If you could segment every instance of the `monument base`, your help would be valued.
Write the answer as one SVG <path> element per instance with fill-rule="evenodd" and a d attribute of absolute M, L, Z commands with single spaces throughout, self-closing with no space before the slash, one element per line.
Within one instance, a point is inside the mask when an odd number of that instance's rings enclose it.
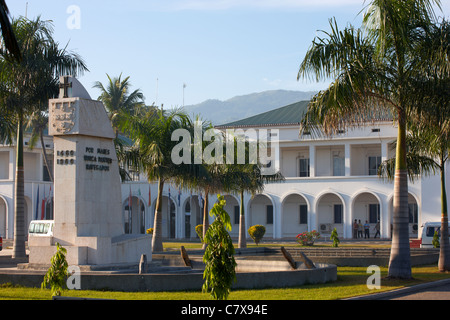
<path fill-rule="evenodd" d="M 29 242 L 29 265 L 50 265 L 51 258 L 56 252 L 56 244 L 57 242 L 67 250 L 66 258 L 69 265 L 85 266 L 90 265 L 132 264 L 139 264 L 140 258 L 143 253 L 147 256 L 147 261 L 152 261 L 151 239 L 151 235 L 134 235 L 123 235 L 112 238 L 86 237 L 77 237 L 75 242 L 76 244 L 64 242 L 52 237 L 30 237 Z"/>

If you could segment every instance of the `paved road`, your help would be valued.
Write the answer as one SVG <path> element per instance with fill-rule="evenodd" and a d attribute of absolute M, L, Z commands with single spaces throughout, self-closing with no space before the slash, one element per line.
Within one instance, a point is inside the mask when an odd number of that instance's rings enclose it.
<path fill-rule="evenodd" d="M 346 300 L 450 300 L 450 279 L 446 279 L 437 281 L 400 289 L 382 293 L 363 296 L 351 298 Z"/>

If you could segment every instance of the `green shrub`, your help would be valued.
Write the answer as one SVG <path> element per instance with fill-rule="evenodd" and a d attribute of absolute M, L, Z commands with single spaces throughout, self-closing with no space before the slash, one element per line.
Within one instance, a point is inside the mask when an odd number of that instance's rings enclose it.
<path fill-rule="evenodd" d="M 202 289 L 203 292 L 209 292 L 212 298 L 218 300 L 227 300 L 231 289 L 232 283 L 236 281 L 236 274 L 235 269 L 237 265 L 234 256 L 235 252 L 231 237 L 227 231 L 231 231 L 231 224 L 229 215 L 224 209 L 226 202 L 223 196 L 217 195 L 218 200 L 214 205 L 209 214 L 216 218 L 206 232 L 204 241 L 208 245 L 205 250 L 203 261 L 205 264 L 205 268 L 203 276 L 204 282 Z"/>
<path fill-rule="evenodd" d="M 51 287 L 52 296 L 60 296 L 62 291 L 66 288 L 66 282 L 68 275 L 68 264 L 66 258 L 67 250 L 58 243 L 56 243 L 57 251 L 51 259 L 51 265 L 47 272 L 41 285 L 41 288 Z"/>
<path fill-rule="evenodd" d="M 203 226 L 201 223 L 199 226 L 198 224 L 195 228 L 196 233 L 200 239 L 203 244 Z"/>
<path fill-rule="evenodd" d="M 437 231 L 435 231 L 433 237 L 432 244 L 434 248 L 439 248 L 440 246 L 439 236 Z"/>
<path fill-rule="evenodd" d="M 335 227 L 331 234 L 330 240 L 334 241 L 333 242 L 332 247 L 338 247 L 338 246 L 340 242 L 336 228 Z"/>
<path fill-rule="evenodd" d="M 257 246 L 262 239 L 265 234 L 266 230 L 264 226 L 260 225 L 254 225 L 249 228 L 248 231 L 249 234 L 254 241 Z"/>

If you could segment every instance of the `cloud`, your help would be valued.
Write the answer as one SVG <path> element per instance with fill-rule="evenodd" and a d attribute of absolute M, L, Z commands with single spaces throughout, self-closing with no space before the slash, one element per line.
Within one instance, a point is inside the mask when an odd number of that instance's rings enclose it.
<path fill-rule="evenodd" d="M 267 78 L 263 78 L 262 81 L 266 84 L 270 86 L 278 87 L 282 82 L 282 80 L 280 79 L 274 79 L 272 80 Z"/>

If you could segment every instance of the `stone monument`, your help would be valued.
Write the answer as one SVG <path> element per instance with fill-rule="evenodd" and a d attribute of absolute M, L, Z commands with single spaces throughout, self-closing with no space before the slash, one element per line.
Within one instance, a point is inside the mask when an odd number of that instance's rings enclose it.
<path fill-rule="evenodd" d="M 69 265 L 88 265 L 139 264 L 140 258 L 144 253 L 151 262 L 151 237 L 147 235 L 129 235 L 124 233 L 124 218 L 121 199 L 121 183 L 114 143 L 115 135 L 102 102 L 93 100 L 79 81 L 72 77 L 61 77 L 60 92 L 59 98 L 49 100 L 49 134 L 53 136 L 54 142 L 54 227 L 53 238 L 30 237 L 29 242 L 30 253 L 29 264 L 49 264 L 51 257 L 55 252 L 57 242 L 67 249 L 67 258 Z"/>

